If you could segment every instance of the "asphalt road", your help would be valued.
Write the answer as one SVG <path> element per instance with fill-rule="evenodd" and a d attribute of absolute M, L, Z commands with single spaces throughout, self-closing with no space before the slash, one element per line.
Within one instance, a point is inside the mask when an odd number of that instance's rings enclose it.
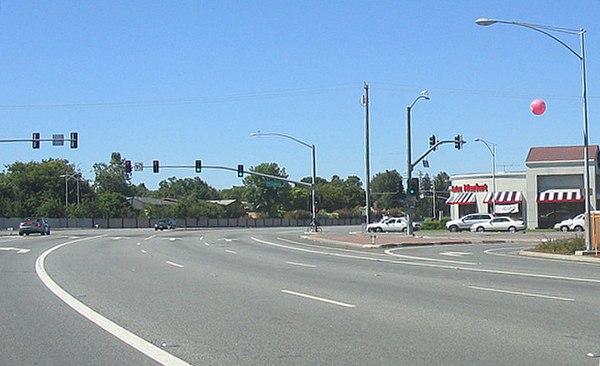
<path fill-rule="evenodd" d="M 0 344 L 0 365 L 104 365 L 113 364 L 132 365 L 466 365 L 595 365 L 599 362 L 585 355 L 599 350 L 600 264 L 521 257 L 514 253 L 529 244 L 510 243 L 455 245 L 370 250 L 328 245 L 301 238 L 303 229 L 235 229 L 191 231 L 116 230 L 53 232 L 52 236 L 0 237 L 0 330 L 4 340 Z"/>

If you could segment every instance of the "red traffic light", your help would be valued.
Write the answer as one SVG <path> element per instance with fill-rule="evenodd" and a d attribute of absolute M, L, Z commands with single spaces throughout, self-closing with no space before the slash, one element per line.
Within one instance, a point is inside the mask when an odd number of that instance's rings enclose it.
<path fill-rule="evenodd" d="M 153 173 L 159 173 L 159 162 L 158 160 L 154 160 L 153 163 Z"/>

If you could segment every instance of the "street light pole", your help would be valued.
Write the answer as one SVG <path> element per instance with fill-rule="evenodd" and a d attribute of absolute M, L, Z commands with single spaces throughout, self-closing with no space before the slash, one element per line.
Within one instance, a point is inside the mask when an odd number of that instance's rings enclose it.
<path fill-rule="evenodd" d="M 362 103 L 365 108 L 365 175 L 365 182 L 366 216 L 366 225 L 370 224 L 370 211 L 371 207 L 370 190 L 370 139 L 369 126 L 370 122 L 369 117 L 369 86 L 365 81 L 364 86 L 365 93 L 362 99 Z"/>
<path fill-rule="evenodd" d="M 411 111 L 414 106 L 418 100 L 422 99 L 429 100 L 429 95 L 427 90 L 421 92 L 419 96 L 406 108 L 406 132 L 407 140 L 406 144 L 407 148 L 407 182 L 411 182 L 413 166 L 412 161 L 412 152 L 411 115 Z M 406 195 L 407 207 L 407 235 L 412 237 L 413 233 L 413 224 L 412 215 L 413 211 L 412 207 L 413 201 L 411 196 L 408 194 Z"/>
<path fill-rule="evenodd" d="M 63 174 L 58 177 L 64 178 L 63 177 L 65 178 L 65 210 L 68 210 L 68 200 L 69 202 L 68 196 L 69 198 L 68 191 L 68 179 L 73 177 L 77 179 L 77 206 L 81 205 L 80 204 L 80 182 L 79 184 L 80 177 L 78 177 L 79 173 L 78 171 L 77 173 L 70 174 Z"/>
<path fill-rule="evenodd" d="M 577 57 L 581 63 L 582 92 L 583 106 L 583 137 L 584 151 L 583 155 L 584 165 L 584 186 L 585 218 L 584 222 L 586 251 L 591 251 L 591 245 L 592 239 L 590 227 L 590 217 L 591 207 L 590 196 L 589 157 L 588 115 L 586 68 L 584 38 L 586 30 L 582 28 L 576 29 L 544 25 L 533 24 L 502 20 L 484 18 L 480 18 L 475 21 L 477 25 L 483 26 L 487 26 L 499 23 L 519 26 L 531 29 L 537 32 L 541 33 L 559 43 Z M 580 39 L 580 54 L 563 41 L 549 32 L 555 32 L 573 35 L 578 35 Z"/>
<path fill-rule="evenodd" d="M 478 137 L 473 140 L 476 142 L 482 142 L 487 148 L 490 152 L 492 156 L 492 193 L 491 197 L 492 203 L 492 214 L 496 214 L 496 200 L 495 198 L 497 190 L 496 183 L 496 149 L 497 145 L 493 143 L 487 141 Z"/>
<path fill-rule="evenodd" d="M 311 193 L 312 202 L 311 203 L 311 214 L 312 218 L 311 223 L 311 228 L 313 232 L 317 232 L 316 209 L 316 146 L 313 144 L 309 144 L 290 135 L 279 133 L 265 133 L 258 131 L 249 135 L 252 136 L 276 136 L 286 138 L 311 149 L 312 164 Z"/>

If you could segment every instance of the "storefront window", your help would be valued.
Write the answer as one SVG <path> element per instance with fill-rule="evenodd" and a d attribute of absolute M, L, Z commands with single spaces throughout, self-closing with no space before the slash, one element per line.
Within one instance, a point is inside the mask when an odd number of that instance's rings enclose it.
<path fill-rule="evenodd" d="M 584 212 L 584 202 L 564 202 L 560 203 L 556 202 L 549 202 L 547 203 L 538 203 L 538 228 L 552 228 L 554 224 L 568 218 L 572 218 L 580 213 Z"/>

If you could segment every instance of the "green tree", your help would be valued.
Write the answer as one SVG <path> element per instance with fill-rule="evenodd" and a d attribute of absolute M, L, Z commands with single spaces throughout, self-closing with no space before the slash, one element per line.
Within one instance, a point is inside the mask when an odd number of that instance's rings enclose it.
<path fill-rule="evenodd" d="M 166 198 L 173 198 L 178 199 L 192 194 L 199 199 L 220 199 L 220 195 L 218 191 L 207 184 L 198 177 L 181 179 L 175 177 L 171 177 L 160 182 L 158 191 L 156 193 L 159 197 Z"/>
<path fill-rule="evenodd" d="M 118 152 L 112 152 L 110 163 L 96 163 L 93 167 L 95 175 L 95 180 L 94 185 L 98 193 L 118 193 L 126 197 L 129 197 L 133 195 L 133 191 L 130 180 L 131 180 L 131 174 L 126 172 L 125 167 L 125 161 Z"/>
<path fill-rule="evenodd" d="M 281 186 L 275 187 L 269 187 L 266 182 L 272 179 L 255 175 L 250 175 L 243 179 L 245 189 L 243 192 L 243 200 L 249 204 L 252 210 L 263 213 L 271 217 L 283 217 L 284 214 L 289 204 L 290 190 L 290 184 L 282 181 Z M 284 168 L 280 168 L 276 163 L 262 163 L 255 167 L 251 167 L 250 171 L 283 178 L 288 178 Z"/>
<path fill-rule="evenodd" d="M 404 203 L 404 197 L 403 192 L 399 192 L 398 188 L 403 187 L 402 182 L 402 176 L 395 170 L 386 170 L 385 172 L 376 174 L 371 181 L 372 194 L 374 198 L 373 206 L 379 211 L 386 211 L 391 209 L 403 207 Z"/>
<path fill-rule="evenodd" d="M 4 216 L 16 216 L 20 217 L 29 216 L 62 217 L 70 215 L 71 207 L 75 206 L 76 199 L 80 194 L 80 200 L 93 200 L 95 194 L 87 181 L 81 179 L 81 175 L 67 160 L 59 159 L 51 159 L 40 162 L 32 162 L 26 163 L 16 162 L 8 166 L 7 173 L 3 174 L 0 180 L 0 190 L 4 199 L 0 199 L 1 211 Z M 72 183 L 68 184 L 69 210 L 65 209 L 65 188 L 65 178 Z M 79 180 L 79 191 L 77 187 L 76 180 Z"/>
<path fill-rule="evenodd" d="M 123 194 L 116 192 L 104 192 L 98 194 L 97 201 L 97 205 L 99 213 L 102 217 L 107 218 L 134 217 L 132 207 Z"/>

